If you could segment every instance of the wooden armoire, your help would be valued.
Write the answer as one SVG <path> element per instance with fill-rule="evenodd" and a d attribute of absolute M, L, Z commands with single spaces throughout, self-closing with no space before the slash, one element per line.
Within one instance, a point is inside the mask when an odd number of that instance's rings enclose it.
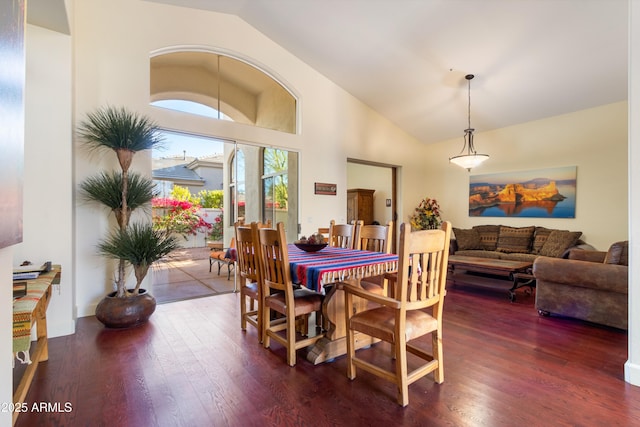
<path fill-rule="evenodd" d="M 363 220 L 365 225 L 372 224 L 374 220 L 374 199 L 373 197 L 375 190 L 367 189 L 347 189 L 347 222 L 351 222 L 353 220 Z"/>

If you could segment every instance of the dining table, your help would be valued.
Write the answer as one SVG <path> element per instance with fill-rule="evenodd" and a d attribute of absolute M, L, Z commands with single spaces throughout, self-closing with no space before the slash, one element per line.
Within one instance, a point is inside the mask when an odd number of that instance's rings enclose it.
<path fill-rule="evenodd" d="M 288 253 L 292 282 L 321 293 L 325 295 L 322 307 L 323 322 L 325 326 L 325 337 L 312 346 L 307 353 L 307 360 L 315 364 L 332 360 L 336 357 L 346 354 L 346 329 L 344 309 L 344 291 L 338 289 L 334 284 L 341 281 L 348 281 L 354 284 L 359 285 L 361 279 L 374 276 L 378 276 L 397 270 L 398 256 L 394 254 L 390 254 L 328 246 L 316 252 L 307 252 L 298 248 L 293 244 L 288 244 Z M 371 345 L 374 339 L 360 333 L 356 338 L 356 349 Z M 366 308 L 366 302 L 363 306 L 358 306 L 357 310 L 362 310 Z"/>

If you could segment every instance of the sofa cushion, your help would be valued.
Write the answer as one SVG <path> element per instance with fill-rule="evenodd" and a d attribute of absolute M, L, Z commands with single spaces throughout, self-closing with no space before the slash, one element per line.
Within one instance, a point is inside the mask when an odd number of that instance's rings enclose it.
<path fill-rule="evenodd" d="M 539 254 L 540 250 L 546 241 L 549 235 L 553 230 L 543 227 L 536 227 L 535 229 L 532 246 L 530 253 Z"/>
<path fill-rule="evenodd" d="M 534 262 L 535 260 L 538 256 L 537 254 L 527 253 L 501 253 L 500 259 L 505 260 L 513 261 L 530 262 Z"/>
<path fill-rule="evenodd" d="M 553 230 L 549 235 L 539 252 L 539 255 L 550 257 L 562 257 L 566 250 L 572 246 L 574 246 L 582 234 L 582 232 L 573 232 L 565 230 Z"/>
<path fill-rule="evenodd" d="M 457 244 L 458 250 L 476 250 L 483 249 L 478 231 L 473 229 L 460 229 L 454 227 L 453 229 Z"/>
<path fill-rule="evenodd" d="M 501 259 L 502 254 L 496 251 L 476 250 L 463 250 L 461 251 L 456 251 L 454 255 L 458 256 L 479 257 L 484 258 L 497 259 Z"/>
<path fill-rule="evenodd" d="M 511 253 L 529 253 L 531 247 L 533 235 L 535 228 L 534 226 L 524 227 L 516 227 L 500 226 L 498 240 L 496 249 L 498 252 Z"/>
<path fill-rule="evenodd" d="M 499 225 L 479 225 L 472 228 L 477 231 L 480 235 L 480 239 L 483 249 L 488 251 L 492 251 L 496 250 L 498 238 L 500 227 Z"/>
<path fill-rule="evenodd" d="M 617 242 L 611 245 L 604 259 L 604 263 L 608 264 L 612 264 L 623 265 L 628 266 L 628 241 L 624 241 L 620 242 Z"/>

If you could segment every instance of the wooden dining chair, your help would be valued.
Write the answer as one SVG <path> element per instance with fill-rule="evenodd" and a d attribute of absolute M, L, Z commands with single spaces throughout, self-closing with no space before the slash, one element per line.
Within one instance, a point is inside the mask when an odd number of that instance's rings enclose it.
<path fill-rule="evenodd" d="M 433 371 L 435 383 L 442 383 L 444 379 L 442 337 L 442 319 L 451 226 L 450 222 L 444 222 L 440 230 L 424 230 L 412 232 L 409 224 L 403 223 L 400 232 L 399 265 L 393 296 L 382 296 L 367 291 L 353 284 L 341 283 L 337 286 L 345 291 L 345 317 L 347 329 L 347 375 L 350 380 L 356 377 L 357 367 L 395 383 L 397 387 L 397 402 L 403 406 L 408 405 L 408 385 Z M 355 331 L 391 343 L 395 367 L 393 371 L 374 364 L 367 358 L 360 358 L 355 351 Z M 381 306 L 354 314 L 354 296 L 375 302 Z M 410 341 L 431 333 L 431 352 L 423 348 Z M 407 352 L 423 360 L 417 368 L 412 360 L 410 372 L 407 362 Z"/>
<path fill-rule="evenodd" d="M 389 221 L 386 225 L 361 225 L 357 233 L 357 238 L 354 249 L 365 250 L 389 254 L 391 253 L 392 241 L 392 233 L 393 221 Z M 361 282 L 361 287 L 371 292 L 382 294 L 386 294 L 387 284 L 386 286 L 385 275 L 384 274 L 363 278 Z"/>
<path fill-rule="evenodd" d="M 262 306 L 263 302 L 260 275 L 260 271 L 256 252 L 258 224 L 254 222 L 249 225 L 245 225 L 239 221 L 234 224 L 238 266 L 240 277 L 239 282 L 241 325 L 241 330 L 246 330 L 247 324 L 250 324 L 256 328 L 259 342 L 263 342 L 264 329 L 262 315 L 263 310 Z"/>
<path fill-rule="evenodd" d="M 353 249 L 356 241 L 357 241 L 357 227 L 363 224 L 363 220 L 353 221 L 349 224 L 336 224 L 335 220 L 331 220 L 329 230 L 328 245 L 332 247 L 338 247 L 350 249 Z"/>
<path fill-rule="evenodd" d="M 357 234 L 357 239 L 355 242 L 354 249 L 366 250 L 383 253 L 391 253 L 391 245 L 393 221 L 389 221 L 386 225 L 360 225 Z"/>
<path fill-rule="evenodd" d="M 264 330 L 263 344 L 265 348 L 269 348 L 272 339 L 284 346 L 287 352 L 287 362 L 291 367 L 296 365 L 296 350 L 313 344 L 324 336 L 321 332 L 311 336 L 307 335 L 298 339 L 296 332 L 296 321 L 299 317 L 306 322 L 309 314 L 321 312 L 323 295 L 303 287 L 296 288 L 292 283 L 285 232 L 283 223 L 279 222 L 276 229 L 265 228 L 257 230 L 259 243 L 257 251 L 263 285 L 264 305 L 263 320 Z M 284 317 L 274 320 L 273 312 L 278 313 Z"/>

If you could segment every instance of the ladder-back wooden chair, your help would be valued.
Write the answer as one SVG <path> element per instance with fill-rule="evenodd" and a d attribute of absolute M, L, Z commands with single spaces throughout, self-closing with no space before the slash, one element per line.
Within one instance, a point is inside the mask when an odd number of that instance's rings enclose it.
<path fill-rule="evenodd" d="M 331 220 L 329 230 L 328 245 L 332 247 L 338 247 L 350 249 L 353 249 L 358 237 L 357 232 L 358 226 L 363 224 L 363 220 L 356 221 L 352 221 L 351 224 L 336 224 L 335 220 Z"/>
<path fill-rule="evenodd" d="M 291 280 L 291 276 L 284 226 L 280 221 L 275 229 L 266 228 L 258 229 L 258 256 L 263 286 L 264 303 L 263 322 L 265 330 L 263 340 L 264 347 L 269 349 L 272 338 L 287 349 L 287 362 L 291 367 L 296 365 L 296 350 L 313 344 L 325 335 L 321 333 L 297 339 L 296 332 L 296 318 L 304 318 L 306 329 L 308 326 L 306 320 L 311 313 L 319 313 L 322 308 L 323 295 L 305 288 L 295 288 Z M 272 312 L 279 313 L 285 317 L 273 320 Z M 280 334 L 285 330 L 285 335 Z"/>
<path fill-rule="evenodd" d="M 366 250 L 375 252 L 379 252 L 389 254 L 391 251 L 392 243 L 391 245 L 393 221 L 389 221 L 386 225 L 360 225 L 357 234 L 357 239 L 355 242 L 354 249 Z"/>
<path fill-rule="evenodd" d="M 373 251 L 387 254 L 391 253 L 392 241 L 392 233 L 393 221 L 389 221 L 386 225 L 361 225 L 357 233 L 358 238 L 354 249 Z M 383 275 L 362 278 L 361 287 L 369 291 L 381 294 L 386 294 L 387 285 Z"/>
<path fill-rule="evenodd" d="M 442 337 L 442 318 L 446 279 L 451 223 L 445 222 L 440 230 L 422 230 L 411 233 L 410 224 L 402 223 L 400 233 L 399 264 L 397 276 L 397 282 L 394 287 L 394 295 L 389 297 L 374 294 L 352 284 L 340 283 L 339 287 L 345 290 L 345 316 L 347 328 L 347 375 L 350 380 L 356 378 L 356 368 L 360 368 L 395 383 L 397 387 L 397 402 L 403 406 L 408 405 L 408 385 L 433 371 L 435 382 L 442 383 L 444 379 Z M 395 358 L 395 370 L 388 370 L 359 357 L 355 351 L 355 330 L 392 344 L 392 354 Z M 376 303 L 381 306 L 354 314 L 354 295 Z M 431 333 L 431 353 L 409 342 Z M 424 363 L 408 372 L 407 353 L 418 356 Z"/>
<path fill-rule="evenodd" d="M 256 251 L 257 241 L 257 228 L 263 225 L 252 222 L 249 226 L 239 222 L 234 223 L 239 275 L 240 274 L 239 282 L 241 325 L 241 330 L 246 330 L 247 324 L 250 324 L 256 328 L 259 342 L 263 342 L 264 329 L 262 315 L 263 310 L 262 306 L 263 302 L 261 287 L 260 272 Z"/>

